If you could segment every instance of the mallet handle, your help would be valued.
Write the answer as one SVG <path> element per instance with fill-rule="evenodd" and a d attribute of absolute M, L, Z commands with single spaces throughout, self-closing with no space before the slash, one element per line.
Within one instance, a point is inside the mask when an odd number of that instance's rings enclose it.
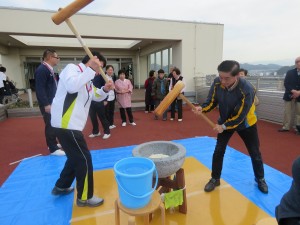
<path fill-rule="evenodd" d="M 91 58 L 93 58 L 93 55 L 89 48 L 87 47 L 77 30 L 71 21 L 70 18 L 67 18 L 65 21 L 69 27 L 70 29 L 74 34 L 80 43 L 81 45 L 84 49 L 87 55 Z M 99 67 L 101 75 L 107 84 L 108 80 L 106 76 L 101 67 Z"/>
<path fill-rule="evenodd" d="M 179 97 L 180 98 L 187 103 L 187 105 L 191 107 L 192 109 L 196 110 L 196 107 L 182 94 L 180 94 Z M 215 125 L 205 114 L 201 113 L 202 114 L 198 114 L 213 128 L 215 127 Z"/>

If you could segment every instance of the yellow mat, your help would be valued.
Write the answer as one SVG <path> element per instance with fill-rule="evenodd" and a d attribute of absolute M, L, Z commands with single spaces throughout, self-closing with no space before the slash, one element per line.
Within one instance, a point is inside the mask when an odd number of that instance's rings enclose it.
<path fill-rule="evenodd" d="M 270 216 L 255 205 L 234 189 L 225 181 L 221 180 L 221 186 L 217 188 L 211 193 L 205 193 L 202 189 L 209 179 L 211 171 L 206 167 L 194 158 L 190 157 L 185 160 L 184 166 L 187 195 L 187 214 L 180 214 L 177 209 L 173 210 L 166 210 L 166 225 L 254 225 L 259 221 Z M 104 205 L 94 208 L 82 207 L 77 207 L 74 200 L 73 210 L 71 222 L 72 225 L 114 225 L 114 201 L 118 196 L 117 185 L 114 178 L 113 169 L 94 172 L 94 180 L 95 194 L 105 199 Z M 158 210 L 154 215 L 150 224 L 155 225 L 161 224 Z M 128 224 L 128 217 L 121 211 L 121 225 Z M 144 221 L 137 219 L 137 225 L 142 225 Z M 76 197 L 76 192 L 74 196 Z"/>

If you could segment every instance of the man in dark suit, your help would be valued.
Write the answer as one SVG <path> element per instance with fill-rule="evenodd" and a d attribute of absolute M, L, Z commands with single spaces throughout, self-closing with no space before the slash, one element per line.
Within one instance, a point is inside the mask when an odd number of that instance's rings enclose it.
<path fill-rule="evenodd" d="M 60 149 L 60 145 L 57 142 L 54 128 L 52 127 L 50 122 L 51 120 L 51 115 L 50 113 L 51 109 L 51 105 L 56 92 L 58 79 L 57 75 L 54 72 L 53 67 L 57 65 L 59 61 L 59 58 L 55 50 L 51 49 L 46 49 L 43 54 L 43 61 L 40 66 L 36 69 L 35 74 L 35 83 L 36 95 L 39 105 L 39 107 L 45 123 L 45 132 L 46 142 L 51 155 L 55 155 L 60 156 L 65 155 L 65 152 Z"/>
<path fill-rule="evenodd" d="M 297 134 L 300 134 L 300 80 L 300 57 L 295 58 L 295 64 L 296 68 L 293 69 L 288 71 L 284 80 L 285 92 L 283 98 L 285 102 L 284 115 L 283 127 L 277 131 L 281 132 L 285 132 L 289 131 L 291 126 L 293 123 L 292 118 L 293 108 L 295 108 L 295 112 L 296 126 L 298 129 Z"/>

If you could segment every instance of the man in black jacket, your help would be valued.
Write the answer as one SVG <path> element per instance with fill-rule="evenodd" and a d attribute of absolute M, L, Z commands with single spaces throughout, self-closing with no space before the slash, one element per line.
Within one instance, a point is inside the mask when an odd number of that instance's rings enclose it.
<path fill-rule="evenodd" d="M 35 83 L 36 95 L 39 105 L 39 107 L 45 123 L 45 132 L 46 142 L 51 155 L 55 155 L 60 156 L 65 155 L 65 152 L 61 150 L 57 142 L 55 132 L 50 122 L 51 120 L 51 115 L 50 113 L 51 109 L 51 105 L 57 89 L 58 78 L 53 71 L 53 67 L 57 65 L 59 61 L 59 58 L 55 50 L 51 49 L 46 49 L 43 54 L 43 61 L 40 66 L 36 69 L 35 74 Z"/>
<path fill-rule="evenodd" d="M 295 58 L 295 64 L 296 68 L 293 69 L 288 71 L 284 80 L 285 92 L 283 97 L 284 103 L 284 114 L 283 127 L 277 131 L 281 132 L 285 132 L 289 131 L 291 126 L 293 123 L 292 118 L 293 108 L 295 107 L 296 126 L 298 129 L 297 134 L 299 134 L 300 130 L 300 57 Z"/>
<path fill-rule="evenodd" d="M 220 180 L 223 164 L 223 160 L 227 145 L 230 139 L 235 132 L 241 137 L 248 151 L 251 160 L 255 178 L 258 185 L 258 189 L 265 194 L 268 193 L 268 187 L 264 177 L 264 169 L 263 162 L 259 146 L 259 138 L 256 124 L 257 122 L 257 117 L 255 111 L 254 99 L 255 93 L 253 86 L 245 79 L 240 79 L 238 75 L 240 67 L 238 62 L 231 60 L 224 60 L 218 67 L 219 76 L 216 78 L 211 86 L 206 102 L 196 108 L 195 113 L 205 113 L 209 112 L 218 106 L 220 115 L 217 123 L 213 129 L 218 133 L 217 137 L 217 141 L 213 155 L 212 164 L 212 169 L 211 178 L 205 186 L 204 191 L 209 192 L 213 191 L 216 187 L 220 185 Z"/>

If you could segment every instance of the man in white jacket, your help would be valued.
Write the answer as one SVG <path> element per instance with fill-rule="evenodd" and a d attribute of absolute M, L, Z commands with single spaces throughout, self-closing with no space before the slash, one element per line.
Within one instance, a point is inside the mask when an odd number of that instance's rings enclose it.
<path fill-rule="evenodd" d="M 67 160 L 63 169 L 52 191 L 53 195 L 70 194 L 74 189 L 71 185 L 76 177 L 77 199 L 77 205 L 81 207 L 86 206 L 95 207 L 101 205 L 104 200 L 93 195 L 94 190 L 93 177 L 93 168 L 91 156 L 82 132 L 86 123 L 91 102 L 91 100 L 98 101 L 102 101 L 107 97 L 107 93 L 114 88 L 113 82 L 109 82 L 99 89 L 93 86 L 91 81 L 99 72 L 101 67 L 105 66 L 106 60 L 99 52 L 93 52 L 94 57 L 91 59 L 86 55 L 79 65 L 71 64 L 67 65 L 60 75 L 60 81 L 58 85 L 56 94 L 51 107 L 51 125 L 55 128 L 57 136 L 67 156 Z"/>

